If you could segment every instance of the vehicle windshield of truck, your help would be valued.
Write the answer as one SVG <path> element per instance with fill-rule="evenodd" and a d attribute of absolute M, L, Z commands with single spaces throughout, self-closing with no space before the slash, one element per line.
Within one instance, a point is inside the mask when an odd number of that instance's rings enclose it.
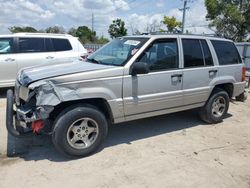
<path fill-rule="evenodd" d="M 149 38 L 137 38 L 133 37 L 129 38 L 130 37 L 126 37 L 122 38 L 118 38 L 113 40 L 88 57 L 87 60 L 89 62 L 108 65 L 122 66 L 127 63 L 130 58 L 143 46 L 148 39 Z"/>

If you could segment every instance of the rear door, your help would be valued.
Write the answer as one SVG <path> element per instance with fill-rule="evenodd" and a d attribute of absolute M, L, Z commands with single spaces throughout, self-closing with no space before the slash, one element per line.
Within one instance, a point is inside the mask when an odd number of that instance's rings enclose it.
<path fill-rule="evenodd" d="M 41 37 L 42 38 L 36 37 L 19 37 L 18 40 L 18 50 L 17 59 L 18 69 L 34 66 L 38 66 L 51 64 L 54 58 L 54 53 L 51 48 L 51 51 L 49 51 L 46 47 L 46 39 Z"/>
<path fill-rule="evenodd" d="M 214 66 L 214 62 L 207 42 L 205 39 L 196 39 L 182 38 L 183 56 L 184 63 L 183 74 L 183 87 L 184 101 L 184 105 L 189 105 L 201 103 L 206 101 L 211 91 L 212 87 L 210 84 L 218 75 L 218 66 Z"/>
<path fill-rule="evenodd" d="M 14 38 L 10 38 L 0 38 L 0 87 L 2 87 L 14 85 L 15 80 L 17 72 L 17 64 L 15 50 L 14 42 Z"/>

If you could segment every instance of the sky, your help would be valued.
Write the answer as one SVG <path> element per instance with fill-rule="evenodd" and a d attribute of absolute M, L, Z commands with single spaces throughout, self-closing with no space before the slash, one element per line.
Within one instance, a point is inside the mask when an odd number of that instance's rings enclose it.
<path fill-rule="evenodd" d="M 183 0 L 6 0 L 0 0 L 0 34 L 4 34 L 9 33 L 8 28 L 12 26 L 31 26 L 39 30 L 44 29 L 50 26 L 62 26 L 66 31 L 72 27 L 77 27 L 81 25 L 85 25 L 91 28 L 92 24 L 92 12 L 94 16 L 94 29 L 98 36 L 102 36 L 109 37 L 108 28 L 112 21 L 117 18 L 120 18 L 125 21 L 125 26 L 128 30 L 128 34 L 131 34 L 136 31 L 146 32 L 151 28 L 157 29 L 161 28 L 164 29 L 164 26 L 160 23 L 164 15 L 169 16 L 175 16 L 180 22 L 182 19 L 182 12 L 178 9 L 183 7 Z M 208 23 L 205 17 L 207 12 L 204 4 L 204 0 L 189 0 L 188 5 L 190 8 L 186 13 L 186 30 L 196 34 L 201 34 L 203 33 L 210 34 L 214 32 L 207 27 Z"/>

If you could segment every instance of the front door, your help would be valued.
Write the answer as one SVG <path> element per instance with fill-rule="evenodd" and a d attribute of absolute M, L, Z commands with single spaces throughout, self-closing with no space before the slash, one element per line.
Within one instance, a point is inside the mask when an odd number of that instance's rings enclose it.
<path fill-rule="evenodd" d="M 139 115 L 143 113 L 160 112 L 172 108 L 180 106 L 183 104 L 182 95 L 182 71 L 179 67 L 179 60 L 177 40 L 176 38 L 172 38 L 174 39 L 157 40 L 152 43 L 142 54 L 134 63 L 139 62 L 144 62 L 148 64 L 150 68 L 150 72 L 147 74 L 143 74 L 135 76 L 130 75 L 124 77 L 123 91 L 124 109 L 125 117 L 136 115 Z"/>

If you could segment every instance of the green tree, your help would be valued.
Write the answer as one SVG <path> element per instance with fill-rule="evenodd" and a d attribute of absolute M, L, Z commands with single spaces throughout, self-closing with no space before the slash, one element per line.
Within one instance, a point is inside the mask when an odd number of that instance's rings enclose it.
<path fill-rule="evenodd" d="M 73 27 L 69 29 L 68 34 L 69 34 L 76 37 L 76 32 L 78 30 Z"/>
<path fill-rule="evenodd" d="M 108 31 L 112 39 L 113 38 L 114 38 L 127 35 L 127 29 L 125 27 L 125 22 L 120 19 L 115 19 L 117 20 L 113 20 L 111 26 L 110 24 L 109 29 Z"/>
<path fill-rule="evenodd" d="M 97 40 L 96 33 L 97 32 L 93 31 L 86 26 L 79 26 L 74 32 L 73 34 L 75 34 L 75 36 L 79 38 L 82 43 L 95 43 Z"/>
<path fill-rule="evenodd" d="M 249 34 L 250 32 L 250 1 L 248 0 L 205 0 L 205 5 L 207 9 L 207 14 L 206 18 L 210 21 L 211 21 L 210 26 L 212 27 L 216 27 L 216 33 L 222 35 L 227 38 L 237 41 L 244 41 Z"/>
<path fill-rule="evenodd" d="M 48 33 L 59 33 L 64 34 L 65 32 L 64 28 L 59 26 L 51 26 L 53 27 L 49 27 L 45 29 L 45 32 Z"/>
<path fill-rule="evenodd" d="M 28 27 L 24 27 L 15 26 L 8 28 L 11 33 L 27 32 L 37 32 L 37 30 L 35 28 L 27 26 Z"/>
<path fill-rule="evenodd" d="M 83 44 L 86 43 L 93 43 L 104 44 L 110 41 L 106 38 L 102 36 L 101 37 L 97 37 L 96 35 L 96 32 L 94 32 L 86 26 L 81 26 L 77 28 L 77 29 L 73 27 L 69 29 L 68 34 L 72 35 L 73 36 L 78 37 Z"/>
<path fill-rule="evenodd" d="M 173 31 L 181 26 L 181 22 L 177 21 L 175 17 L 171 17 L 165 16 L 164 17 L 162 21 L 163 24 L 166 25 L 167 28 L 169 32 L 173 32 Z"/>

